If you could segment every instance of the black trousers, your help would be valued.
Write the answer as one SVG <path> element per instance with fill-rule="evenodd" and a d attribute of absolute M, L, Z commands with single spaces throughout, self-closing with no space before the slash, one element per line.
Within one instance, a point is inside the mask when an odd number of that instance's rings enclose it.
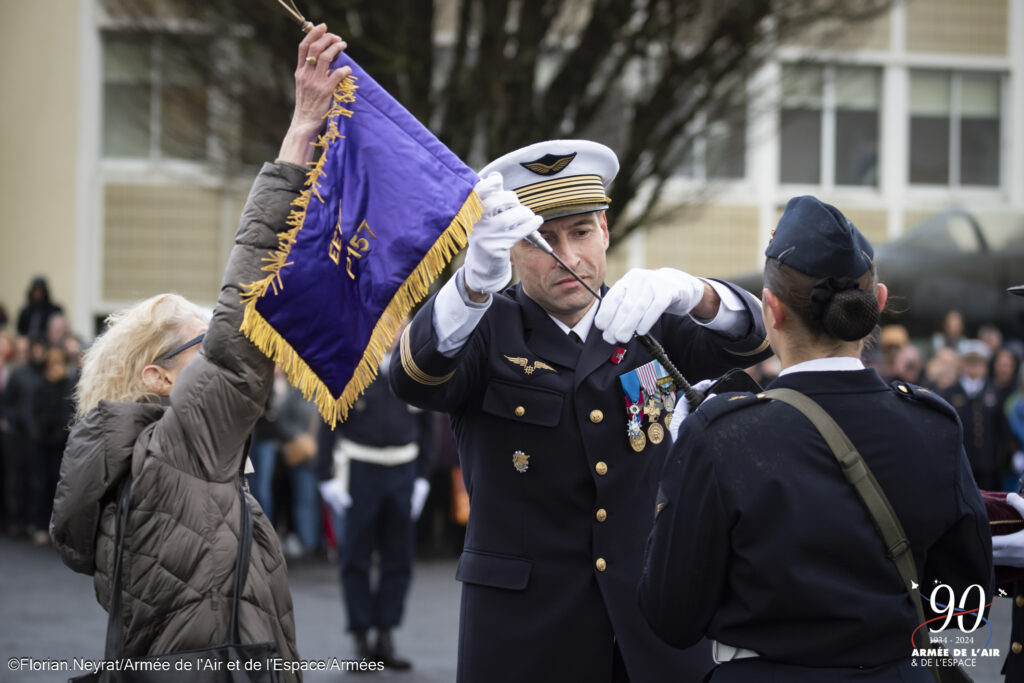
<path fill-rule="evenodd" d="M 414 551 L 414 523 L 411 517 L 411 498 L 417 471 L 416 461 L 391 467 L 351 460 L 349 467 L 349 490 L 352 502 L 345 515 L 340 574 L 345 605 L 347 610 L 349 632 L 364 631 L 371 628 L 390 629 L 400 625 L 405 600 L 411 580 Z M 371 564 L 374 551 L 379 555 L 380 576 L 375 586 L 371 585 Z"/>

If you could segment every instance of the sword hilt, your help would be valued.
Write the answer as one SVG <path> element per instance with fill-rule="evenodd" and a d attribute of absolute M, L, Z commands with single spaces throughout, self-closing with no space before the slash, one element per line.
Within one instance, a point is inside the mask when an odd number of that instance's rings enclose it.
<path fill-rule="evenodd" d="M 692 411 L 704 401 L 705 394 L 692 387 L 668 357 L 666 352 L 660 343 L 649 334 L 636 335 L 641 344 L 659 361 L 676 383 L 677 387 L 683 392 Z"/>

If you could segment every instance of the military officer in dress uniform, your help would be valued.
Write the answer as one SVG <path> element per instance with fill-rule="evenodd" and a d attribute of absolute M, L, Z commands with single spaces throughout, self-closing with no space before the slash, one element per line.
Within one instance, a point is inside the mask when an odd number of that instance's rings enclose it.
<path fill-rule="evenodd" d="M 604 211 L 609 203 L 606 191 L 619 166 L 610 149 L 590 141 L 562 140 L 538 143 L 503 156 L 484 169 L 477 190 L 486 210 L 471 235 L 464 265 L 419 312 L 402 336 L 390 376 L 397 395 L 417 406 L 450 413 L 472 508 L 456 578 L 463 582 L 458 667 L 460 682 L 538 681 L 699 681 L 711 665 L 709 651 L 679 653 L 658 640 L 642 619 L 635 601 L 644 538 L 649 530 L 656 483 L 670 440 L 666 435 L 676 395 L 670 379 L 632 334 L 648 332 L 661 341 L 685 376 L 714 377 L 733 367 L 750 365 L 770 355 L 756 298 L 730 284 L 700 279 L 676 270 L 631 271 L 609 290 L 603 285 L 609 236 Z M 600 308 L 591 295 L 548 255 L 522 239 L 538 228 L 564 262 L 606 295 Z M 521 283 L 504 291 L 511 275 L 510 259 Z"/>
<path fill-rule="evenodd" d="M 1006 683 L 1017 683 L 1024 680 L 1024 580 L 1014 582 L 1012 593 L 1013 602 L 1011 621 L 1011 632 L 1009 650 L 1002 672 L 1005 676 Z M 997 565 L 1024 568 L 1024 531 L 992 537 L 994 561 Z M 1007 500 L 1024 518 L 1024 501 L 1019 494 L 1024 494 L 1024 477 L 1018 484 L 1018 493 L 1007 496 Z M 1012 294 L 1024 296 L 1024 284 L 1007 289 Z"/>
<path fill-rule="evenodd" d="M 791 406 L 759 395 L 731 392 L 706 401 L 683 424 L 662 477 L 656 520 L 649 540 L 640 587 L 641 608 L 654 631 L 674 647 L 688 647 L 706 635 L 714 639 L 717 667 L 712 683 L 780 681 L 933 681 L 931 672 L 912 663 L 911 637 L 920 622 L 903 580 L 873 524 L 872 517 L 812 422 Z M 812 398 L 840 425 L 873 473 L 905 530 L 926 602 L 935 579 L 950 586 L 959 602 L 973 584 L 971 603 L 991 594 L 991 545 L 987 517 L 964 451 L 960 424 L 953 408 L 928 390 L 898 381 L 889 386 L 859 360 L 863 341 L 873 330 L 888 293 L 884 285 L 876 283 L 872 246 L 838 210 L 812 197 L 790 200 L 766 250 L 764 316 L 771 344 L 781 363 L 781 374 L 767 388 L 791 388 Z"/>

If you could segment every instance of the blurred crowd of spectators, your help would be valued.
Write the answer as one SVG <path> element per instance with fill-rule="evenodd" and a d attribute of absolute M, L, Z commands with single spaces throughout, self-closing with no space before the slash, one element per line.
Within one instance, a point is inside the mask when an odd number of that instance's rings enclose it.
<path fill-rule="evenodd" d="M 51 300 L 46 280 L 39 276 L 30 283 L 25 302 L 14 319 L 8 319 L 6 310 L 0 304 L 0 462 L 3 526 L 9 536 L 29 539 L 38 544 L 49 543 L 48 527 L 61 459 L 73 414 L 73 394 L 81 363 L 82 340 L 71 331 L 61 306 Z"/>
<path fill-rule="evenodd" d="M 72 332 L 61 305 L 52 300 L 45 277 L 32 279 L 23 304 L 12 318 L 0 301 L 0 529 L 9 536 L 42 545 L 49 542 L 48 529 L 60 463 L 74 413 L 74 391 L 84 349 L 82 337 Z M 276 525 L 289 559 L 320 557 L 336 549 L 341 532 L 321 506 L 316 462 L 331 461 L 332 453 L 318 451 L 330 429 L 325 427 L 313 407 L 278 374 L 266 413 L 255 431 L 251 459 L 258 473 L 250 475 L 250 487 Z M 446 416 L 436 415 L 438 441 L 434 452 L 441 454 L 429 474 L 433 487 L 418 529 L 423 554 L 451 556 L 460 552 L 468 505 Z"/>
<path fill-rule="evenodd" d="M 80 370 L 83 342 L 70 328 L 61 306 L 51 300 L 45 278 L 37 277 L 30 282 L 25 301 L 13 319 L 0 303 L 0 480 L 2 527 L 9 536 L 45 545 L 60 461 L 72 419 L 74 387 Z M 957 409 L 964 428 L 964 444 L 980 489 L 1013 491 L 1024 469 L 1024 377 L 1021 372 L 1024 340 L 1005 337 L 997 327 L 985 324 L 968 337 L 959 311 L 949 311 L 932 337 L 913 340 L 903 326 L 896 324 L 880 327 L 875 343 L 865 348 L 865 361 L 886 379 L 918 384 L 938 393 Z M 322 426 L 314 410 L 279 377 L 269 407 L 273 408 L 257 430 L 253 455 L 261 475 L 250 482 L 270 515 L 275 515 L 289 556 L 309 556 L 335 544 L 337 532 L 321 509 L 312 460 L 330 459 L 330 453 L 316 453 L 323 441 Z M 420 548 L 428 554 L 458 553 L 468 505 L 446 416 L 436 415 L 436 461 L 431 472 L 431 493 L 419 526 Z M 750 370 L 763 386 L 778 373 L 778 362 L 773 358 Z M 286 419 L 274 425 L 276 412 L 296 416 L 288 434 L 279 434 Z M 294 462 L 297 443 L 313 450 L 298 465 Z"/>
<path fill-rule="evenodd" d="M 1024 340 L 1004 337 L 1000 329 L 992 325 L 981 325 L 974 338 L 966 335 L 961 312 L 953 310 L 947 312 L 936 331 L 930 338 L 912 339 L 904 326 L 897 324 L 884 325 L 877 330 L 873 343 L 865 346 L 863 359 L 866 365 L 874 367 L 887 382 L 900 381 L 922 386 L 939 394 L 957 410 L 963 425 L 965 446 L 979 488 L 994 491 L 1015 491 L 1024 466 L 1024 379 L 1021 372 L 1021 362 L 1024 357 Z M 778 374 L 778 360 L 772 357 L 750 371 L 763 387 Z"/>

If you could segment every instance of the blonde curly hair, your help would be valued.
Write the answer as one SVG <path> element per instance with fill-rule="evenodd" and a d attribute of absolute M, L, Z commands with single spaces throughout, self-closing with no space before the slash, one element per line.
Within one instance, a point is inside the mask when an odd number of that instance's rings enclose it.
<path fill-rule="evenodd" d="M 141 401 L 152 396 L 143 379 L 143 369 L 164 354 L 185 342 L 187 322 L 196 321 L 206 325 L 207 317 L 201 309 L 177 294 L 159 294 L 111 315 L 106 320 L 107 328 L 84 354 L 81 373 L 76 389 L 76 420 L 80 419 L 103 400 L 125 402 Z M 178 359 L 169 359 L 160 364 L 169 367 Z"/>

